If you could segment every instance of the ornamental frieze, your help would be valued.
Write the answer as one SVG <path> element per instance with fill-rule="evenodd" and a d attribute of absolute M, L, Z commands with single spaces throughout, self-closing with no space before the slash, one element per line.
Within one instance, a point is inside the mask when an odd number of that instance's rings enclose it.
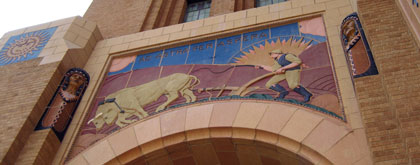
<path fill-rule="evenodd" d="M 187 106 L 192 106 L 207 102 L 216 103 L 220 101 L 239 100 L 262 100 L 273 103 L 286 104 L 303 107 L 345 121 L 342 105 L 327 42 L 324 23 L 322 17 L 317 17 L 283 25 L 268 27 L 261 29 L 179 46 L 131 56 L 117 57 L 112 60 L 108 71 L 99 88 L 92 105 L 80 129 L 69 158 L 73 157 L 100 139 L 130 124 L 171 109 Z"/>

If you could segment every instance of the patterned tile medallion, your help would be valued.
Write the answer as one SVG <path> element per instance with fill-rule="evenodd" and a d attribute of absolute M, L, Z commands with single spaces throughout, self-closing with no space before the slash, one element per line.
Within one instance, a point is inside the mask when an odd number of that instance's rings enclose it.
<path fill-rule="evenodd" d="M 0 66 L 16 63 L 37 58 L 40 53 L 51 37 L 55 33 L 56 27 L 52 28 L 46 29 L 22 34 L 10 37 L 9 39 L 3 47 L 0 52 Z"/>

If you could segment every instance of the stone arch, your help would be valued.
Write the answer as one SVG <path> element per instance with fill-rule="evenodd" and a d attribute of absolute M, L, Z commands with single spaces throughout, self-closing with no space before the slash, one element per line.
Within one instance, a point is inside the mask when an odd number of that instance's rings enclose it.
<path fill-rule="evenodd" d="M 278 135 L 266 132 L 262 133 L 263 134 L 272 140 L 252 139 L 252 137 L 245 138 L 221 137 L 214 137 L 190 140 L 191 136 L 184 132 L 168 136 L 151 143 L 158 144 L 161 140 L 164 146 L 153 148 L 156 150 L 148 150 L 146 154 L 144 150 L 135 148 L 124 153 L 110 161 L 114 164 L 146 164 L 146 162 L 150 164 L 169 164 L 173 163 L 174 165 L 189 164 L 258 164 L 288 164 L 311 164 L 311 160 L 301 155 L 284 148 L 270 142 L 274 139 L 278 138 Z M 309 148 L 305 148 L 305 152 L 316 153 L 310 157 L 312 158 L 319 159 L 325 164 L 332 164 L 330 162 Z M 299 144 L 288 140 L 288 144 L 298 145 Z M 207 130 L 196 130 L 196 133 L 200 132 L 201 134 Z M 249 130 L 241 130 L 245 132 Z"/>
<path fill-rule="evenodd" d="M 212 144 L 214 149 L 214 141 L 218 139 L 230 140 L 234 145 L 242 145 L 243 149 L 262 146 L 269 149 L 266 154 L 280 154 L 289 155 L 293 160 L 308 161 L 314 164 L 341 164 L 370 163 L 371 159 L 363 130 L 352 130 L 347 123 L 318 112 L 303 107 L 274 102 L 238 100 L 240 101 L 213 102 L 187 107 L 173 109 L 132 124 L 117 131 L 96 143 L 68 162 L 70 164 L 99 164 L 110 163 L 123 164 L 142 159 L 142 157 L 165 156 L 165 151 L 172 146 L 181 145 L 199 145 Z M 239 148 L 236 152 L 243 152 Z"/>

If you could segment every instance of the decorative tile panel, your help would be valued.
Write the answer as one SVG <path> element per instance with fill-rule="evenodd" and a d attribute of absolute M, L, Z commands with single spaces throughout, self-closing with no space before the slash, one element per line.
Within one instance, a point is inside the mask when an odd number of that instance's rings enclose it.
<path fill-rule="evenodd" d="M 35 129 L 40 130 L 52 128 L 54 132 L 60 141 L 63 140 L 65 134 L 77 108 L 79 104 L 90 81 L 90 77 L 88 73 L 82 69 L 78 68 L 72 68 L 66 72 L 62 79 L 60 84 L 56 90 L 54 95 L 50 101 L 41 119 L 38 123 Z"/>
<path fill-rule="evenodd" d="M 143 53 L 133 56 L 125 56 L 112 59 L 107 75 L 106 75 L 83 124 L 80 129 L 79 136 L 74 145 L 70 158 L 98 140 L 132 123 L 174 108 L 197 105 L 206 102 L 214 102 L 230 100 L 263 100 L 268 103 L 285 104 L 308 108 L 345 121 L 342 105 L 333 69 L 325 31 L 325 26 L 321 17 L 317 17 L 288 24 L 273 26 L 217 38 L 194 42 L 189 44 L 160 49 L 153 52 Z M 285 61 L 299 60 L 292 62 L 295 66 L 282 72 L 274 68 L 277 64 L 284 68 L 290 64 L 279 64 L 280 57 L 285 57 Z M 275 59 L 269 52 L 281 52 Z M 283 91 L 272 89 L 272 86 L 282 86 Z M 86 140 L 93 143 L 84 143 Z"/>
<path fill-rule="evenodd" d="M 353 76 L 355 78 L 373 75 L 377 75 L 378 71 L 369 45 L 365 36 L 365 34 L 358 16 L 357 13 L 353 13 L 344 19 L 341 28 L 341 37 L 343 48 Z"/>
<path fill-rule="evenodd" d="M 0 52 L 0 66 L 16 63 L 33 59 L 38 57 L 42 50 L 54 33 L 57 27 L 46 29 L 22 34 L 10 37 L 9 39 L 3 47 Z"/>

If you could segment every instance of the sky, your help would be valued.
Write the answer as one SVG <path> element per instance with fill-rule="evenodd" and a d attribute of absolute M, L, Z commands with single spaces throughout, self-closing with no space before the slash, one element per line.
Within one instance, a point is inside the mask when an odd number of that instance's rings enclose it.
<path fill-rule="evenodd" d="M 0 36 L 10 31 L 44 23 L 75 16 L 83 16 L 86 11 L 93 0 L 0 0 Z"/>

